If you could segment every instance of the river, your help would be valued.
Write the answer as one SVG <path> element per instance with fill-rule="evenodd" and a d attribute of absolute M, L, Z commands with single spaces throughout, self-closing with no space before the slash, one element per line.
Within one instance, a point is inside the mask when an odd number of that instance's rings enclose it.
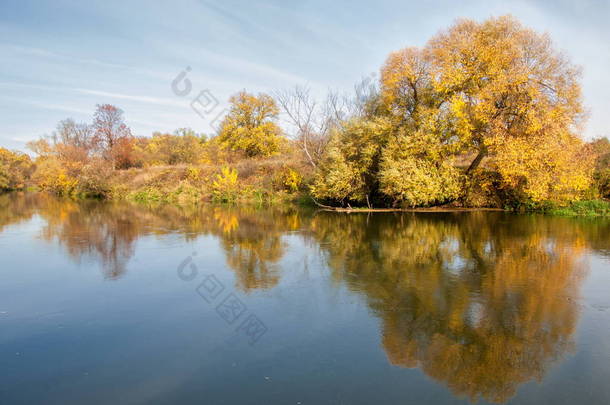
<path fill-rule="evenodd" d="M 28 193 L 0 195 L 0 404 L 158 404 L 181 403 L 222 404 L 436 404 L 500 403 L 521 404 L 609 404 L 610 396 L 610 220 L 565 218 L 493 212 L 419 213 L 339 213 L 289 207 L 266 208 L 206 206 L 200 207 L 148 206 L 117 202 L 75 201 Z"/>

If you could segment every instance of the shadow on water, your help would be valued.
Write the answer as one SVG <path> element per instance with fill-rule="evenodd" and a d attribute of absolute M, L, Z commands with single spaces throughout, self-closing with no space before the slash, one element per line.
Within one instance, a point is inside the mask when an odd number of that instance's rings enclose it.
<path fill-rule="evenodd" d="M 399 367 L 418 368 L 459 396 L 501 403 L 511 398 L 522 383 L 534 380 L 541 381 L 552 365 L 574 350 L 574 336 L 579 317 L 578 297 L 581 284 L 587 270 L 585 252 L 592 250 L 603 256 L 609 256 L 610 222 L 484 212 L 464 213 L 424 213 L 342 214 L 301 210 L 291 207 L 271 209 L 213 207 L 150 207 L 92 201 L 78 202 L 37 194 L 0 195 L 0 232 L 10 225 L 39 216 L 43 221 L 40 236 L 44 241 L 57 241 L 74 261 L 87 257 L 99 262 L 105 279 L 118 279 L 125 274 L 136 241 L 143 236 L 174 234 L 189 241 L 201 235 L 212 235 L 218 239 L 228 267 L 235 273 L 236 287 L 245 292 L 260 289 L 274 289 L 284 272 L 301 270 L 281 268 L 280 261 L 288 249 L 285 236 L 294 234 L 313 245 L 327 267 L 333 281 L 362 296 L 373 314 L 381 321 L 381 342 L 390 363 Z"/>

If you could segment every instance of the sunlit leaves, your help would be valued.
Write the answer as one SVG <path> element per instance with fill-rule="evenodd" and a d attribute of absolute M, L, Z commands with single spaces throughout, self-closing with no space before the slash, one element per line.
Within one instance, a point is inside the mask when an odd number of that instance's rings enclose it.
<path fill-rule="evenodd" d="M 0 191 L 12 190 L 17 189 L 22 189 L 26 186 L 26 182 L 33 170 L 33 164 L 28 155 L 22 153 L 9 151 L 9 150 L 0 147 Z"/>
<path fill-rule="evenodd" d="M 505 16 L 482 21 L 461 20 L 435 36 L 422 48 L 411 47 L 391 53 L 381 69 L 381 108 L 372 116 L 362 117 L 358 122 L 359 128 L 369 128 L 368 132 L 355 131 L 353 123 L 348 123 L 330 143 L 314 188 L 315 196 L 330 200 L 363 202 L 365 197 L 376 196 L 378 202 L 416 206 L 444 203 L 460 198 L 477 178 L 475 171 L 481 165 L 496 172 L 500 178 L 493 186 L 513 191 L 502 195 L 518 196 L 521 202 L 562 201 L 578 199 L 589 186 L 591 175 L 591 160 L 585 156 L 577 130 L 583 118 L 578 70 L 553 48 L 549 38 L 524 27 L 513 17 Z M 471 162 L 461 174 L 454 162 L 464 156 L 471 156 Z M 380 119 L 388 124 L 378 133 L 369 133 Z M 373 160 L 366 155 L 369 148 L 376 150 Z"/>
<path fill-rule="evenodd" d="M 276 122 L 279 110 L 273 98 L 265 94 L 253 95 L 244 91 L 230 97 L 231 108 L 221 125 L 218 141 L 227 148 L 238 151 L 243 151 L 247 157 L 268 157 L 279 152 L 283 140 L 280 129 Z"/>

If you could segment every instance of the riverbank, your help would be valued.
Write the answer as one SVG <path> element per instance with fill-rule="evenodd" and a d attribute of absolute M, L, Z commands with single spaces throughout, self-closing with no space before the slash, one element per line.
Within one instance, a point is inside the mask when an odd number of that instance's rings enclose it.
<path fill-rule="evenodd" d="M 532 209 L 525 211 L 518 211 L 499 208 L 483 207 L 478 208 L 472 207 L 443 207 L 421 208 L 322 208 L 323 211 L 347 213 L 368 213 L 391 212 L 415 212 L 419 213 L 426 212 L 434 213 L 479 212 L 496 212 L 501 211 L 524 212 L 541 213 L 552 216 L 577 217 L 610 217 L 610 202 L 602 200 L 583 201 L 573 202 L 564 207 Z"/>
<path fill-rule="evenodd" d="M 126 201 L 138 204 L 183 207 L 189 207 L 201 205 L 222 206 L 305 206 L 316 208 L 320 211 L 352 214 L 367 213 L 388 213 L 393 212 L 432 213 L 503 212 L 536 213 L 550 216 L 595 218 L 600 217 L 610 217 L 610 202 L 605 200 L 593 200 L 573 202 L 565 206 L 548 205 L 543 207 L 521 210 L 493 207 L 470 207 L 448 206 L 412 208 L 378 208 L 356 207 L 349 208 L 324 206 L 318 206 L 306 191 L 299 190 L 292 192 L 271 189 L 262 190 L 252 185 L 247 187 L 240 188 L 230 199 L 223 200 L 215 197 L 213 188 L 198 188 L 189 181 L 182 180 L 169 187 L 169 183 L 162 187 L 154 187 L 149 183 L 143 183 L 140 187 L 130 190 L 126 187 L 130 183 L 117 185 L 105 198 L 77 195 L 63 196 L 75 200 L 89 200 Z M 24 192 L 46 192 L 32 188 Z M 138 175 L 130 177 L 135 184 Z"/>
<path fill-rule="evenodd" d="M 364 213 L 387 212 L 437 212 L 435 213 L 444 212 L 467 212 L 486 211 L 490 212 L 507 211 L 507 210 L 499 208 L 491 208 L 483 207 L 479 208 L 473 207 L 431 207 L 429 208 L 322 208 L 322 211 L 350 213 Z"/>
<path fill-rule="evenodd" d="M 28 188 L 77 199 L 94 198 L 113 201 L 124 200 L 147 204 L 169 204 L 179 206 L 207 204 L 260 205 L 307 205 L 330 211 L 348 213 L 393 212 L 444 212 L 499 211 L 538 212 L 549 215 L 591 217 L 610 216 L 610 202 L 603 200 L 578 201 L 561 205 L 554 203 L 526 204 L 513 204 L 506 206 L 502 199 L 483 194 L 479 196 L 472 193 L 451 204 L 433 207 L 397 207 L 393 208 L 358 206 L 336 207 L 333 203 L 314 200 L 310 192 L 314 170 L 289 155 L 261 159 L 246 159 L 226 161 L 222 164 L 176 165 L 163 165 L 117 170 L 83 170 L 80 175 L 72 177 L 65 175 L 52 176 L 38 175 L 32 177 Z"/>
<path fill-rule="evenodd" d="M 147 203 L 166 203 L 178 205 L 188 205 L 206 203 L 218 203 L 243 204 L 247 203 L 266 204 L 288 203 L 303 198 L 306 193 L 303 176 L 308 174 L 307 170 L 286 158 L 275 158 L 243 160 L 220 165 L 212 164 L 188 165 L 162 165 L 121 170 L 101 171 L 72 178 L 64 179 L 60 176 L 55 179 L 35 178 L 33 183 L 39 190 L 75 198 L 94 198 L 110 200 L 126 200 Z"/>

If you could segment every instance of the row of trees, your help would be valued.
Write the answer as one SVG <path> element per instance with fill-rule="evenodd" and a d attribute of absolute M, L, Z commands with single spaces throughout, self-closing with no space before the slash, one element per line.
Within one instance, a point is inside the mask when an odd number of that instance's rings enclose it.
<path fill-rule="evenodd" d="M 79 123 L 71 119 L 61 121 L 54 132 L 28 144 L 28 148 L 36 154 L 36 169 L 32 176 L 33 182 L 42 188 L 61 194 L 80 194 L 94 196 L 104 196 L 108 193 L 112 179 L 116 176 L 116 171 L 136 167 L 183 164 L 197 164 L 202 162 L 206 138 L 187 128 L 178 129 L 173 134 L 155 133 L 150 137 L 135 137 L 125 122 L 122 110 L 113 105 L 105 104 L 97 106 L 91 123 Z"/>
<path fill-rule="evenodd" d="M 229 99 L 231 106 L 215 137 L 207 138 L 188 129 L 181 129 L 172 134 L 155 133 L 152 137 L 134 137 L 123 119 L 123 112 L 113 105 L 98 105 L 92 124 L 78 123 L 70 119 L 60 122 L 53 135 L 30 144 L 30 148 L 38 155 L 35 178 L 38 184 L 57 190 L 81 189 L 96 194 L 103 194 L 103 185 L 115 170 L 148 166 L 209 163 L 224 166 L 240 160 L 260 159 L 282 154 L 299 168 L 313 197 L 331 205 L 406 206 L 429 206 L 455 202 L 470 206 L 498 206 L 549 201 L 565 202 L 583 197 L 608 196 L 610 186 L 609 161 L 610 145 L 606 139 L 585 144 L 579 136 L 585 116 L 581 98 L 580 70 L 553 48 L 549 38 L 524 27 L 512 17 L 506 16 L 479 22 L 461 20 L 435 36 L 423 48 L 409 47 L 390 54 L 383 66 L 378 82 L 362 82 L 351 97 L 331 92 L 323 102 L 318 102 L 306 88 L 299 87 L 272 95 L 240 92 Z M 286 131 L 279 126 L 280 117 L 287 120 Z"/>
<path fill-rule="evenodd" d="M 106 104 L 98 105 L 94 115 L 92 124 L 78 123 L 71 119 L 64 120 L 59 123 L 56 130 L 51 136 L 42 138 L 28 144 L 28 147 L 40 157 L 45 158 L 56 156 L 63 161 L 70 164 L 79 163 L 84 164 L 93 159 L 101 159 L 110 163 L 112 167 L 117 169 L 129 167 L 133 136 L 123 117 L 123 111 L 112 105 Z"/>
<path fill-rule="evenodd" d="M 101 195 L 105 193 L 108 180 L 111 176 L 114 169 L 126 168 L 130 166 L 133 152 L 134 138 L 129 128 L 124 122 L 122 110 L 114 106 L 106 104 L 97 106 L 92 123 L 79 123 L 71 119 L 62 120 L 51 135 L 29 143 L 27 147 L 37 155 L 36 164 L 36 170 L 33 176 L 34 183 L 42 188 L 62 194 L 71 194 L 75 193 L 91 195 Z"/>
<path fill-rule="evenodd" d="M 302 149 L 304 159 L 315 170 L 310 189 L 313 196 L 334 205 L 428 206 L 457 202 L 467 205 L 539 204 L 546 201 L 562 202 L 608 194 L 608 142 L 601 140 L 587 145 L 579 135 L 586 115 L 582 103 L 579 69 L 553 47 L 549 38 L 524 27 L 514 18 L 506 16 L 479 22 L 461 20 L 435 36 L 422 48 L 411 47 L 390 54 L 382 68 L 379 82 L 359 84 L 353 98 L 330 94 L 324 103 L 317 103 L 305 88 L 275 94 L 275 99 L 267 95 L 254 96 L 243 92 L 231 98 L 232 108 L 221 128 L 219 139 L 233 150 L 242 150 L 250 157 L 271 155 L 280 151 L 281 131 L 277 123 L 279 110 L 283 111 L 290 124 L 292 145 Z"/>

